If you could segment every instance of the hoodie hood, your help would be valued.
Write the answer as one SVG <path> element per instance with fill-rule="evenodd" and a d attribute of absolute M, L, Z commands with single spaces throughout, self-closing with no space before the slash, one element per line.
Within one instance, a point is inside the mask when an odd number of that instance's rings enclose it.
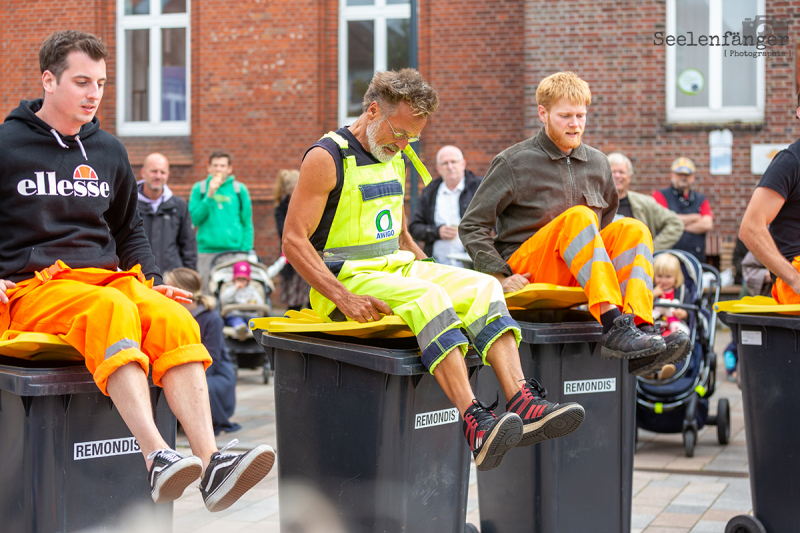
<path fill-rule="evenodd" d="M 88 161 L 88 157 L 82 141 L 84 141 L 99 130 L 99 121 L 96 116 L 92 118 L 92 121 L 82 126 L 78 134 L 73 136 L 64 136 L 50 126 L 35 114 L 40 110 L 43 104 L 43 99 L 38 99 L 27 101 L 23 100 L 17 108 L 16 108 L 6 117 L 5 122 L 17 121 L 21 121 L 35 134 L 49 137 L 63 149 L 77 149 L 81 151 L 84 159 Z"/>

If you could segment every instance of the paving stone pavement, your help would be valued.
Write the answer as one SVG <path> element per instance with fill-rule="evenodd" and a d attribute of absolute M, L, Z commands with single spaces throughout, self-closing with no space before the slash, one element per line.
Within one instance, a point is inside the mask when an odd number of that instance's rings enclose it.
<path fill-rule="evenodd" d="M 751 512 L 750 487 L 748 478 L 741 395 L 735 384 L 725 380 L 724 371 L 711 402 L 711 412 L 715 415 L 718 398 L 728 398 L 731 406 L 731 443 L 726 446 L 717 444 L 716 427 L 708 425 L 700 431 L 694 457 L 686 458 L 681 435 L 663 435 L 640 431 L 634 465 L 632 524 L 631 533 L 724 533 L 727 521 L 734 516 Z M 212 514 L 206 511 L 196 484 L 188 489 L 174 505 L 174 533 L 280 533 L 277 467 L 267 477 L 228 510 Z M 237 389 L 237 410 L 232 419 L 243 426 L 242 431 L 218 437 L 218 446 L 223 447 L 232 437 L 241 441 L 234 449 L 244 450 L 262 442 L 275 447 L 277 454 L 273 385 L 263 385 L 260 370 L 240 369 Z M 476 475 L 473 463 L 469 483 L 467 522 L 480 526 Z M 719 369 L 725 369 L 720 356 L 730 338 L 729 331 L 719 331 L 715 353 L 719 355 Z M 307 529 L 304 533 L 334 533 L 337 529 L 329 519 Z M 178 433 L 179 450 L 188 451 L 186 437 Z"/>

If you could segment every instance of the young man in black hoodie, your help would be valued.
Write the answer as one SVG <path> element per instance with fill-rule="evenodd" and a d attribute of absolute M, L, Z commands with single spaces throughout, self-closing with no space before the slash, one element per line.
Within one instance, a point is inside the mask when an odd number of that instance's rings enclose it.
<path fill-rule="evenodd" d="M 199 331 L 189 312 L 176 301 L 188 301 L 189 293 L 163 284 L 138 214 L 136 182 L 123 145 L 113 136 L 101 130 L 96 116 L 106 80 L 106 46 L 93 35 L 71 30 L 50 34 L 39 52 L 44 100 L 22 101 L 0 127 L 0 199 L 0 223 L 6 230 L 0 244 L 0 330 L 36 331 L 60 335 L 82 354 L 100 390 L 110 396 L 138 443 L 146 460 L 153 499 L 158 503 L 176 500 L 187 486 L 206 472 L 199 486 L 208 509 L 215 512 L 227 508 L 269 472 L 274 461 L 274 451 L 264 444 L 238 456 L 216 450 L 204 371 L 212 360 L 200 341 Z M 151 364 L 154 383 L 163 387 L 169 406 L 183 425 L 195 456 L 184 456 L 169 448 L 153 422 L 147 376 Z"/>

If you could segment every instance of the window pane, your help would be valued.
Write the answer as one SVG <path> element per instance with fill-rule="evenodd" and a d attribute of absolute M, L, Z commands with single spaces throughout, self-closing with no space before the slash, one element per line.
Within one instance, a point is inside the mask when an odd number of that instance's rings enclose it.
<path fill-rule="evenodd" d="M 171 28 L 162 30 L 162 83 L 161 92 L 162 112 L 161 121 L 182 121 L 186 119 L 186 28 Z"/>
<path fill-rule="evenodd" d="M 186 13 L 186 0 L 161 0 L 161 5 L 162 13 Z"/>
<path fill-rule="evenodd" d="M 144 29 L 140 30 L 125 30 L 125 51 L 126 59 L 125 63 L 126 75 L 125 100 L 126 104 L 125 115 L 125 120 L 130 122 L 137 121 L 149 121 L 148 103 L 149 71 L 149 30 Z"/>
<path fill-rule="evenodd" d="M 676 107 L 707 107 L 709 103 L 708 78 L 709 69 L 708 46 L 675 46 L 676 64 Z M 689 40 L 688 32 L 692 32 L 695 40 L 701 35 L 709 35 L 709 0 L 676 0 L 676 37 L 683 35 Z"/>
<path fill-rule="evenodd" d="M 351 6 L 374 5 L 374 0 L 347 0 L 347 6 Z"/>
<path fill-rule="evenodd" d="M 125 0 L 124 9 L 125 15 L 146 15 L 150 13 L 150 0 Z"/>
<path fill-rule="evenodd" d="M 408 4 L 410 3 L 409 0 L 386 0 L 386 4 Z"/>
<path fill-rule="evenodd" d="M 356 116 L 362 113 L 362 100 L 374 73 L 374 20 L 365 21 L 348 21 L 348 67 L 347 90 L 348 94 L 347 101 L 348 116 Z"/>
<path fill-rule="evenodd" d="M 757 59 L 753 57 L 731 57 L 731 52 L 751 52 L 756 51 L 754 46 L 731 46 L 723 48 L 722 71 L 723 106 L 755 106 L 757 102 Z M 757 0 L 723 0 L 723 36 L 726 31 L 738 32 L 744 36 L 743 21 L 748 18 L 754 20 L 757 12 Z"/>
<path fill-rule="evenodd" d="M 390 70 L 398 70 L 409 66 L 409 33 L 410 23 L 409 19 L 387 19 L 387 68 Z"/>

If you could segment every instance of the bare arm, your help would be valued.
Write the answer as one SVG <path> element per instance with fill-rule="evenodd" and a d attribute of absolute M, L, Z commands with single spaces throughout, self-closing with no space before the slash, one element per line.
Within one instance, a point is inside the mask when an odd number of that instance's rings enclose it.
<path fill-rule="evenodd" d="M 402 230 L 398 238 L 400 249 L 410 251 L 414 254 L 417 260 L 421 260 L 427 258 L 424 252 L 419 247 L 414 240 L 409 231 L 406 222 L 406 215 L 404 209 L 403 213 Z"/>
<path fill-rule="evenodd" d="M 283 243 L 283 251 L 289 262 L 312 287 L 335 304 L 346 316 L 360 322 L 380 319 L 380 314 L 392 314 L 391 308 L 384 302 L 371 296 L 361 296 L 351 293 L 327 268 L 309 240 L 316 229 L 322 217 L 329 193 L 336 186 L 336 168 L 332 157 L 323 148 L 313 148 L 307 155 L 301 166 L 299 181 L 292 195 L 284 227 Z"/>
<path fill-rule="evenodd" d="M 739 237 L 758 260 L 772 272 L 782 279 L 796 292 L 800 293 L 800 274 L 783 256 L 779 251 L 772 238 L 767 227 L 774 219 L 785 203 L 785 199 L 777 192 L 766 187 L 757 187 L 753 194 L 742 221 L 739 233 Z"/>

